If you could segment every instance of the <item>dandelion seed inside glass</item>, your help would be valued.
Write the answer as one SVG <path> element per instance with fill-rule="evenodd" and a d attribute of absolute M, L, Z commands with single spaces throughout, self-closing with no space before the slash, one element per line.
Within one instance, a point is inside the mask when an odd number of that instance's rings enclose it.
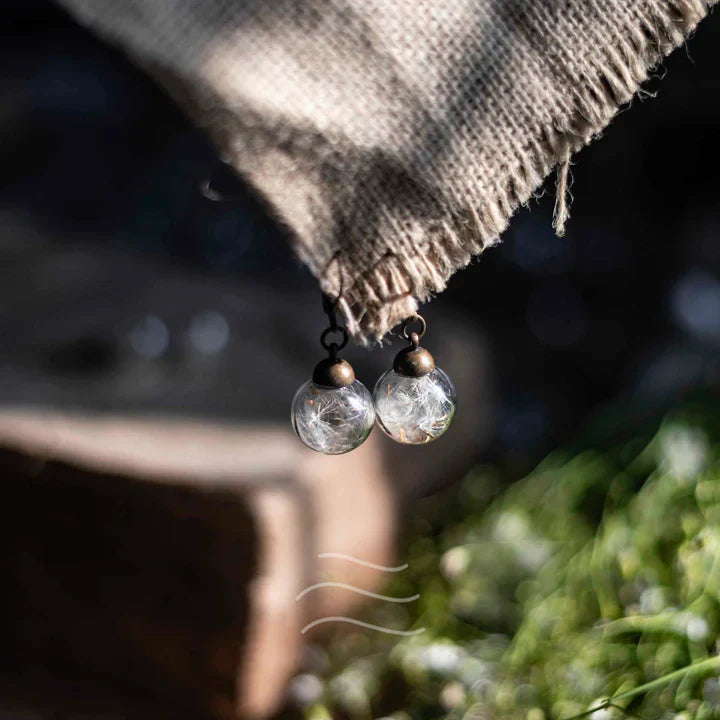
<path fill-rule="evenodd" d="M 372 397 L 366 387 L 360 382 L 356 380 L 349 385 L 339 388 L 326 388 L 309 381 L 298 389 L 292 404 L 291 418 L 293 427 L 301 441 L 312 449 L 325 454 L 334 455 L 346 453 L 361 445 L 369 435 L 375 420 L 375 413 Z"/>
<path fill-rule="evenodd" d="M 397 442 L 404 444 L 423 444 L 435 440 L 447 430 L 452 421 L 456 406 L 456 396 L 454 387 L 448 376 L 437 367 L 430 372 L 419 377 L 412 377 L 401 375 L 392 370 L 385 373 L 378 381 L 374 390 L 374 399 L 378 422 L 384 432 Z"/>

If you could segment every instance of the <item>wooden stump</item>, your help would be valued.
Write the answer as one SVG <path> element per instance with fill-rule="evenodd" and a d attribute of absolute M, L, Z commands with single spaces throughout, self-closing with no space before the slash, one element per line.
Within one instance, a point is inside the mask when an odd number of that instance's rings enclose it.
<path fill-rule="evenodd" d="M 146 699 L 169 709 L 218 718 L 267 716 L 279 703 L 301 646 L 300 627 L 319 616 L 350 612 L 359 596 L 346 592 L 315 592 L 296 602 L 297 593 L 324 573 L 316 556 L 320 552 L 346 553 L 385 565 L 391 561 L 394 510 L 378 443 L 370 441 L 353 455 L 329 459 L 304 450 L 288 432 L 173 421 L 78 417 L 33 412 L 0 415 L 0 457 L 4 500 L 0 508 L 3 601 L 0 619 L 0 641 L 11 666 L 84 679 L 84 703 L 97 687 L 114 688 L 117 694 Z M 339 572 L 346 583 L 376 589 L 383 577 L 369 569 L 347 563 Z"/>

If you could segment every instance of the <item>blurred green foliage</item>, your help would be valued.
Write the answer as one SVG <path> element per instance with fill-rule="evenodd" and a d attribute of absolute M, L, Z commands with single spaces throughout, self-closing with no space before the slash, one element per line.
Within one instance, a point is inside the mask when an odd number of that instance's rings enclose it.
<path fill-rule="evenodd" d="M 503 490 L 499 474 L 491 467 L 477 467 L 451 495 L 429 498 L 411 521 L 404 557 L 410 568 L 394 578 L 386 593 L 400 597 L 420 593 L 419 601 L 405 605 L 377 602 L 368 607 L 364 620 L 396 629 L 426 628 L 423 634 L 402 639 L 366 630 L 339 629 L 318 672 L 295 679 L 298 689 L 312 677 L 317 692 L 302 697 L 306 718 L 392 719 L 463 718 L 543 720 L 568 718 L 598 708 L 585 716 L 600 720 L 624 716 L 680 720 L 720 718 L 720 661 L 716 657 L 720 627 L 720 407 L 706 401 L 668 415 L 651 436 L 640 434 L 611 448 L 555 453 L 524 479 Z M 607 706 L 606 698 L 628 693 Z M 666 675 L 701 662 L 671 678 Z"/>

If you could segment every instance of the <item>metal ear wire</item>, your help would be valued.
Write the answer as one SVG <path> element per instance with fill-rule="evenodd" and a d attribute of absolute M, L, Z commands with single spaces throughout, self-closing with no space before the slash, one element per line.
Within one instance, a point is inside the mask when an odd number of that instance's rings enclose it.
<path fill-rule="evenodd" d="M 232 200 L 214 190 L 211 185 L 211 178 L 208 178 L 199 185 L 198 189 L 201 195 L 206 199 L 213 202 L 230 202 Z"/>
<path fill-rule="evenodd" d="M 242 199 L 241 195 L 232 196 L 224 194 L 213 187 L 213 179 L 215 181 L 218 168 L 226 168 L 230 167 L 229 162 L 221 161 L 203 182 L 198 186 L 198 190 L 204 198 L 212 202 L 219 203 L 229 203 L 238 202 Z"/>

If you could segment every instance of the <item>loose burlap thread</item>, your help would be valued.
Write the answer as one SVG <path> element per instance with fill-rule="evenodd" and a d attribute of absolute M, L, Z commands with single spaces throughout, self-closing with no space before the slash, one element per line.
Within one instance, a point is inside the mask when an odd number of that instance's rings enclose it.
<path fill-rule="evenodd" d="M 417 309 L 417 303 L 442 290 L 452 274 L 497 241 L 517 207 L 527 202 L 553 168 L 559 164 L 555 227 L 562 234 L 569 213 L 565 198 L 571 156 L 605 128 L 622 104 L 629 102 L 652 68 L 693 30 L 715 0 L 61 0 L 80 20 L 122 46 L 161 81 L 211 135 L 230 162 L 257 189 L 291 231 L 294 248 L 319 281 L 323 292 L 337 298 L 350 334 L 360 343 L 378 338 Z"/>

